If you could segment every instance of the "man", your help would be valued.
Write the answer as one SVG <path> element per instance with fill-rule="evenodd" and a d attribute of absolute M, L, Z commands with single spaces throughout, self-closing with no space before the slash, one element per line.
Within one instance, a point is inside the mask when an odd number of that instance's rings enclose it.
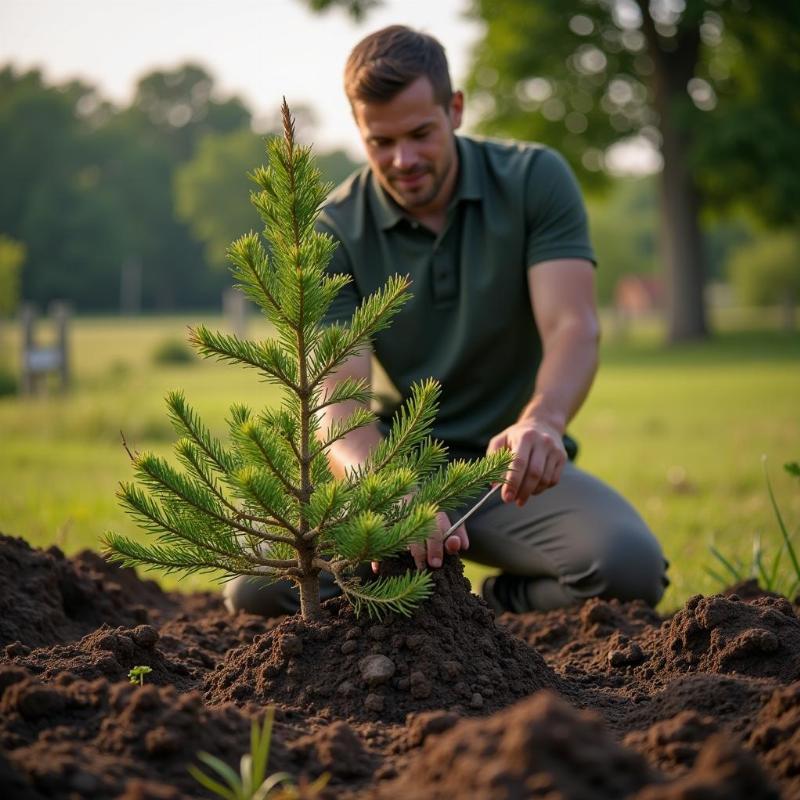
<path fill-rule="evenodd" d="M 597 367 L 599 328 L 594 296 L 594 264 L 583 203 L 573 175 L 559 155 L 543 146 L 478 140 L 454 135 L 462 120 L 463 94 L 452 90 L 444 50 L 435 38 L 395 25 L 368 36 L 350 53 L 345 72 L 345 88 L 369 163 L 330 195 L 318 226 L 340 242 L 330 269 L 353 277 L 331 306 L 328 322 L 349 320 L 358 303 L 396 273 L 411 275 L 413 296 L 387 330 L 375 336 L 374 354 L 402 400 L 413 382 L 433 375 L 443 388 L 434 435 L 448 446 L 451 457 L 474 458 L 507 446 L 515 456 L 501 491 L 443 544 L 443 535 L 452 522 L 444 512 L 438 515 L 436 533 L 411 551 L 418 568 L 440 568 L 444 554 L 468 550 L 472 559 L 499 568 L 502 574 L 484 583 L 484 598 L 497 612 L 558 608 L 594 596 L 643 599 L 654 606 L 664 593 L 666 564 L 659 545 L 635 510 L 609 487 L 575 467 L 568 458 L 566 427 L 587 396 Z M 396 404 L 385 402 L 376 424 L 353 432 L 329 451 L 334 475 L 362 461 L 385 433 Z M 289 586 L 262 588 L 242 579 L 228 586 L 228 606 L 271 614 L 295 610 L 297 602 Z M 370 353 L 351 358 L 336 375 L 373 379 Z M 327 426 L 354 411 L 352 402 L 326 408 Z"/>

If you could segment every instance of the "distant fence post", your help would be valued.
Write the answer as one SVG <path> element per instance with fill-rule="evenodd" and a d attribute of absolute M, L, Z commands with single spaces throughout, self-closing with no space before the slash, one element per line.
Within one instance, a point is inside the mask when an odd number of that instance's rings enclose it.
<path fill-rule="evenodd" d="M 20 311 L 20 322 L 22 330 L 21 342 L 22 346 L 22 352 L 20 362 L 22 366 L 21 387 L 22 394 L 28 395 L 33 393 L 34 389 L 34 372 L 29 367 L 29 355 L 34 347 L 34 330 L 36 318 L 36 312 L 34 307 L 29 304 L 22 304 Z"/>
<path fill-rule="evenodd" d="M 223 313 L 227 322 L 228 327 L 238 338 L 245 338 L 247 329 L 248 304 L 248 300 L 240 290 L 230 287 L 223 290 Z"/>
<path fill-rule="evenodd" d="M 68 332 L 70 316 L 70 307 L 65 301 L 54 301 L 50 307 L 50 314 L 55 326 L 56 335 L 54 348 L 56 352 L 58 364 L 56 368 L 59 378 L 59 386 L 62 393 L 68 391 L 70 372 L 68 341 Z"/>
<path fill-rule="evenodd" d="M 142 283 L 142 265 L 140 260 L 135 258 L 129 258 L 121 265 L 120 288 L 120 304 L 121 314 L 136 315 L 140 313 L 141 309 Z"/>
<path fill-rule="evenodd" d="M 39 384 L 43 385 L 48 374 L 55 374 L 58 378 L 59 389 L 63 394 L 69 386 L 69 351 L 68 347 L 70 310 L 68 304 L 62 301 L 54 301 L 50 307 L 50 316 L 54 324 L 54 339 L 51 345 L 38 345 L 36 339 L 36 310 L 31 304 L 23 304 L 20 314 L 22 330 L 22 364 L 21 390 L 23 394 L 34 394 Z"/>

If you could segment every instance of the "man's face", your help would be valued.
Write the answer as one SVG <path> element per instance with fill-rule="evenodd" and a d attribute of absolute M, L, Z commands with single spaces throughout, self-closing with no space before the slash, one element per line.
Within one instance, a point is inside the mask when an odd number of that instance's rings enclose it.
<path fill-rule="evenodd" d="M 454 130 L 460 125 L 463 107 L 463 97 L 460 92 L 455 92 L 447 109 L 435 101 L 431 82 L 425 77 L 420 77 L 387 103 L 354 102 L 353 110 L 369 163 L 383 188 L 402 207 L 413 214 L 422 214 L 445 207 L 453 190 L 458 167 Z"/>

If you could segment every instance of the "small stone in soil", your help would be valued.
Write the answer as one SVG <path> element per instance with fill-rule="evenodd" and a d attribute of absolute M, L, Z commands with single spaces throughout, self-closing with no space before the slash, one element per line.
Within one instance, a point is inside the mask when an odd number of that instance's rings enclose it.
<path fill-rule="evenodd" d="M 155 645 L 159 638 L 159 634 L 156 629 L 149 625 L 138 625 L 132 632 L 133 640 L 139 645 L 146 648 L 151 648 Z"/>
<path fill-rule="evenodd" d="M 482 708 L 484 704 L 484 700 L 481 694 L 476 692 L 472 696 L 470 703 L 470 707 L 474 709 L 478 709 Z"/>
<path fill-rule="evenodd" d="M 364 657 L 359 663 L 359 669 L 364 680 L 370 688 L 385 683 L 391 679 L 395 672 L 396 668 L 394 662 L 385 655 L 378 654 L 375 654 Z"/>

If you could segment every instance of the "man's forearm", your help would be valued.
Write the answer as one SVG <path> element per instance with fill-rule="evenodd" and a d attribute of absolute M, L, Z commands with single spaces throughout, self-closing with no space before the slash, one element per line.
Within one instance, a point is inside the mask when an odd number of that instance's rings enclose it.
<path fill-rule="evenodd" d="M 383 438 L 376 423 L 354 430 L 341 440 L 334 443 L 328 451 L 328 459 L 331 470 L 336 478 L 344 478 L 347 469 L 362 464 Z"/>
<path fill-rule="evenodd" d="M 547 335 L 544 344 L 544 355 L 538 372 L 533 396 L 520 415 L 520 419 L 535 419 L 553 427 L 560 434 L 564 433 L 567 425 L 581 407 L 591 387 L 598 364 L 598 347 L 599 333 L 597 325 L 588 321 L 565 321 Z"/>

